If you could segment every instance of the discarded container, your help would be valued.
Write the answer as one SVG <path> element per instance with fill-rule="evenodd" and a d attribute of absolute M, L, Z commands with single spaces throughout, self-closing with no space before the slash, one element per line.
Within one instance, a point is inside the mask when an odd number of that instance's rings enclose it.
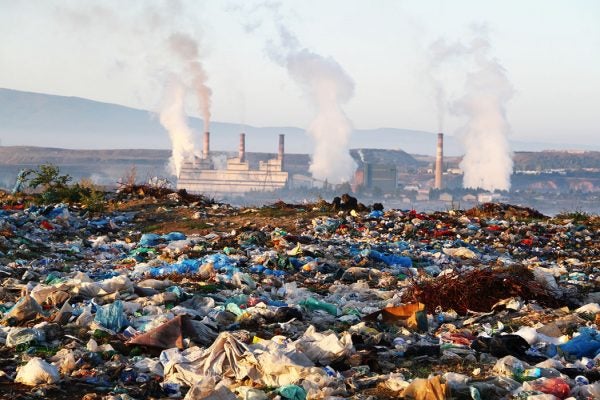
<path fill-rule="evenodd" d="M 299 304 L 309 310 L 320 310 L 325 311 L 330 314 L 336 316 L 338 315 L 338 310 L 336 306 L 328 303 L 317 300 L 311 297 L 305 300 L 300 302 Z"/>

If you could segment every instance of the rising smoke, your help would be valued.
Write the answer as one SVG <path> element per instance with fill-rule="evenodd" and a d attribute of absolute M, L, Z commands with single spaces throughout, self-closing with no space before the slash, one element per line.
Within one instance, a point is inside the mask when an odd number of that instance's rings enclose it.
<path fill-rule="evenodd" d="M 78 30 L 86 29 L 89 34 L 97 34 L 105 40 L 110 37 L 116 44 L 114 57 L 118 58 L 118 64 L 127 67 L 147 70 L 142 83 L 147 86 L 151 82 L 164 86 L 160 112 L 160 121 L 167 131 L 171 141 L 172 155 L 170 163 L 171 171 L 178 176 L 183 162 L 194 155 L 194 136 L 187 123 L 185 112 L 185 102 L 188 93 L 194 93 L 203 119 L 205 132 L 209 130 L 212 92 L 207 85 L 208 78 L 202 62 L 199 43 L 194 36 L 180 32 L 183 17 L 187 13 L 182 2 L 174 1 L 143 2 L 122 10 L 120 4 L 89 5 L 84 3 L 57 7 L 56 14 L 60 19 Z M 126 43 L 133 47 L 122 47 L 121 43 Z M 155 45 L 157 43 L 165 43 L 165 47 Z M 136 39 L 123 41 L 124 37 Z M 140 68 L 140 59 L 142 63 L 144 68 Z"/>
<path fill-rule="evenodd" d="M 495 58 L 490 56 L 490 44 L 484 32 L 478 32 L 477 36 L 467 46 L 460 43 L 448 45 L 443 41 L 438 41 L 430 46 L 437 69 L 452 58 L 461 58 L 471 70 L 465 74 L 464 95 L 450 102 L 449 111 L 458 116 L 466 117 L 466 124 L 458 130 L 457 135 L 466 151 L 460 165 L 464 173 L 463 180 L 463 188 L 479 188 L 490 191 L 510 189 L 510 180 L 513 164 L 508 138 L 510 130 L 506 115 L 506 105 L 513 95 L 513 89 L 506 75 L 506 71 Z M 442 81 L 436 81 L 440 88 L 435 88 L 437 97 L 436 102 L 439 108 L 438 113 L 443 113 L 448 102 L 445 96 L 446 92 Z M 443 122 L 443 118 L 439 116 L 438 121 Z"/>
<path fill-rule="evenodd" d="M 208 78 L 200 57 L 198 42 L 188 35 L 178 32 L 169 35 L 167 40 L 168 48 L 182 64 L 178 79 L 171 78 L 166 87 L 163 103 L 160 114 L 160 121 L 168 132 L 172 145 L 172 155 L 170 163 L 176 176 L 180 174 L 182 163 L 193 158 L 195 150 L 193 133 L 187 124 L 185 116 L 185 103 L 186 93 L 191 90 L 196 97 L 199 109 L 203 117 L 204 131 L 209 131 L 211 99 L 212 92 L 206 83 Z M 189 82 L 184 86 L 183 81 Z"/>
<path fill-rule="evenodd" d="M 315 179 L 328 181 L 330 183 L 340 183 L 349 181 L 357 167 L 349 152 L 349 142 L 353 126 L 341 107 L 352 98 L 354 91 L 354 82 L 338 62 L 331 57 L 325 57 L 302 46 L 297 37 L 283 25 L 284 17 L 280 12 L 281 2 L 265 2 L 245 13 L 246 17 L 261 8 L 266 9 L 275 23 L 279 40 L 277 44 L 269 43 L 268 54 L 273 61 L 285 68 L 292 79 L 300 86 L 315 109 L 316 114 L 306 130 L 314 140 L 314 148 L 309 169 Z M 261 20 L 255 20 L 244 25 L 249 33 L 261 25 Z"/>
<path fill-rule="evenodd" d="M 212 91 L 207 85 L 208 77 L 200 58 L 199 47 L 198 43 L 190 36 L 182 33 L 174 33 L 168 38 L 169 47 L 181 60 L 184 64 L 187 73 L 190 78 L 190 85 L 197 99 L 200 113 L 203 117 L 204 127 L 204 131 L 209 131 L 209 127 L 211 115 L 210 111 Z"/>
<path fill-rule="evenodd" d="M 193 136 L 186 120 L 184 104 L 185 94 L 185 87 L 179 79 L 174 75 L 165 83 L 162 108 L 160 114 L 160 122 L 168 132 L 172 145 L 172 156 L 170 162 L 170 166 L 177 177 L 179 175 L 183 161 L 193 156 L 194 150 Z"/>
<path fill-rule="evenodd" d="M 316 115 L 308 127 L 308 131 L 315 141 L 315 146 L 310 167 L 310 172 L 314 178 L 335 183 L 347 182 L 351 177 L 356 167 L 355 163 L 349 152 L 349 143 L 352 126 L 350 121 L 342 109 L 342 105 L 348 102 L 354 94 L 354 82 L 337 62 L 331 57 L 324 57 L 305 48 L 301 48 L 296 37 L 280 25 L 279 29 L 282 48 L 282 57 L 275 57 L 286 67 L 289 74 L 302 88 L 316 109 Z"/>

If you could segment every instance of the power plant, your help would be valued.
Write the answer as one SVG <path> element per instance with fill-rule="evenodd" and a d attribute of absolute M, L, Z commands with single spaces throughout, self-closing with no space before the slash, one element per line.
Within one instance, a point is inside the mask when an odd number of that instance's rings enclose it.
<path fill-rule="evenodd" d="M 277 157 L 266 161 L 259 161 L 258 169 L 251 169 L 245 153 L 245 133 L 241 133 L 239 139 L 238 157 L 228 159 L 225 169 L 216 169 L 210 157 L 210 133 L 205 131 L 203 146 L 202 158 L 196 157 L 183 163 L 177 182 L 177 189 L 184 189 L 190 193 L 201 193 L 213 195 L 234 194 L 240 194 L 250 192 L 259 192 L 272 191 L 284 188 L 288 182 L 288 172 L 283 170 L 284 162 L 284 134 L 279 135 L 279 143 Z"/>
<path fill-rule="evenodd" d="M 190 193 L 213 195 L 238 195 L 251 192 L 270 192 L 285 188 L 314 187 L 319 180 L 311 177 L 309 171 L 299 171 L 297 159 L 285 171 L 285 135 L 280 134 L 278 138 L 278 149 L 275 158 L 258 160 L 253 156 L 249 158 L 246 153 L 246 133 L 240 133 L 237 156 L 224 160 L 222 153 L 216 154 L 210 152 L 210 133 L 206 130 L 203 137 L 202 153 L 186 160 L 182 163 L 177 182 L 177 189 L 184 189 Z M 397 163 L 403 161 L 402 155 L 395 155 L 392 160 L 389 155 L 383 157 L 370 155 L 374 150 L 366 149 L 352 150 L 352 156 L 358 165 L 352 183 L 354 190 L 361 188 L 389 193 L 395 193 L 398 187 L 399 172 Z M 433 188 L 440 190 L 444 190 L 443 174 L 444 168 L 443 145 L 444 133 L 438 133 L 437 138 Z"/>

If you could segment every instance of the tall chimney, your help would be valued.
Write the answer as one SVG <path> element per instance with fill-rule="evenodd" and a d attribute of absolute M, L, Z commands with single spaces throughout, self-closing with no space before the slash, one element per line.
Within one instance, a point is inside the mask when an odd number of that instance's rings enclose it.
<path fill-rule="evenodd" d="M 281 165 L 281 169 L 283 170 L 284 166 L 284 134 L 280 134 L 279 137 L 278 155 L 277 160 L 280 161 Z"/>
<path fill-rule="evenodd" d="M 208 159 L 209 155 L 209 151 L 210 147 L 209 142 L 210 144 L 210 134 L 207 130 L 205 133 L 204 131 L 203 148 L 203 157 L 204 159 Z"/>
<path fill-rule="evenodd" d="M 436 160 L 435 163 L 435 181 L 434 185 L 435 189 L 442 189 L 443 185 L 442 179 L 443 159 L 443 133 L 438 133 L 437 140 Z"/>
<path fill-rule="evenodd" d="M 245 162 L 245 133 L 240 133 L 239 142 L 239 162 L 241 163 Z"/>

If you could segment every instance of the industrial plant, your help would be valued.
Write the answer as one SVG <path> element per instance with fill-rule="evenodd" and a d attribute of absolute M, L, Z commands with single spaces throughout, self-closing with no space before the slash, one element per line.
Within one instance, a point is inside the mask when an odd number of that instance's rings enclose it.
<path fill-rule="evenodd" d="M 308 188 L 325 186 L 326 182 L 310 176 L 310 172 L 293 166 L 289 169 L 284 163 L 284 135 L 279 135 L 278 151 L 275 158 L 271 159 L 250 161 L 246 154 L 246 133 L 240 133 L 237 157 L 227 158 L 226 163 L 214 161 L 219 157 L 210 152 L 210 133 L 205 131 L 201 156 L 196 156 L 183 162 L 177 183 L 177 188 L 193 193 L 216 195 L 238 195 L 251 192 L 268 192 L 288 188 Z M 357 165 L 350 183 L 353 191 L 365 190 L 369 192 L 395 193 L 399 187 L 400 172 L 407 170 L 401 166 L 405 161 L 403 156 L 415 161 L 412 157 L 400 151 L 392 151 L 388 154 L 382 155 L 380 150 L 372 149 L 356 149 L 349 152 Z M 437 139 L 435 170 L 430 171 L 434 176 L 431 182 L 431 188 L 439 190 L 443 189 L 443 134 L 439 133 Z"/>
<path fill-rule="evenodd" d="M 239 139 L 239 148 L 238 157 L 228 159 L 224 169 L 216 168 L 210 154 L 210 133 L 205 131 L 204 136 L 202 158 L 197 157 L 184 162 L 177 183 L 177 189 L 184 189 L 190 193 L 201 193 L 213 195 L 236 194 L 241 194 L 249 192 L 261 192 L 272 191 L 284 188 L 288 182 L 288 172 L 284 171 L 284 135 L 279 135 L 279 143 L 277 157 L 266 161 L 259 161 L 258 169 L 251 169 L 250 164 L 246 158 L 245 143 L 245 133 L 241 133 Z"/>

